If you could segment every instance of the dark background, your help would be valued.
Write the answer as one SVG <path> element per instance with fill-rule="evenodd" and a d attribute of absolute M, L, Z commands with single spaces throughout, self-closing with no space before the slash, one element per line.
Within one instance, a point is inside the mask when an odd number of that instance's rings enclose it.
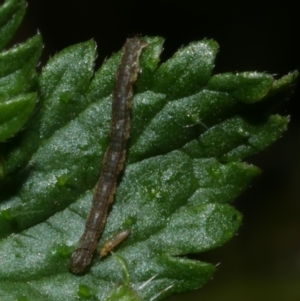
<path fill-rule="evenodd" d="M 134 34 L 162 36 L 166 39 L 162 60 L 166 60 L 180 47 L 192 41 L 207 38 L 213 38 L 220 44 L 220 50 L 216 62 L 215 73 L 231 71 L 262 71 L 281 76 L 300 67 L 299 58 L 299 11 L 294 3 L 282 0 L 280 5 L 271 1 L 261 1 L 257 3 L 240 1 L 240 5 L 230 1 L 206 1 L 186 0 L 182 1 L 156 0 L 133 1 L 123 0 L 71 0 L 27 0 L 28 4 L 27 12 L 22 29 L 18 31 L 13 43 L 20 42 L 35 34 L 39 30 L 43 36 L 45 47 L 42 58 L 43 65 L 48 58 L 67 46 L 94 38 L 98 45 L 98 67 L 109 54 L 119 50 L 127 37 Z M 279 113 L 292 116 L 289 129 L 282 138 L 269 148 L 258 155 L 251 157 L 247 161 L 259 166 L 264 172 L 234 204 L 244 214 L 244 220 L 237 236 L 225 245 L 208 253 L 199 255 L 199 259 L 219 265 L 213 279 L 201 290 L 173 297 L 167 300 L 236 301 L 300 301 L 300 202 L 299 198 L 300 186 L 300 143 L 299 138 L 300 130 L 299 87 Z"/>

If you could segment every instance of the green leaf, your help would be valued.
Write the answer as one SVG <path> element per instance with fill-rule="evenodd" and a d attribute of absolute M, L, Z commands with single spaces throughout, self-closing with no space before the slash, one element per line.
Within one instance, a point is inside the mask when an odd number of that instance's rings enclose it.
<path fill-rule="evenodd" d="M 41 111 L 41 124 L 39 129 L 42 140 L 48 138 L 58 129 L 69 123 L 69 121 L 73 119 L 89 104 L 90 100 L 84 97 L 87 91 L 91 77 L 93 76 L 94 62 L 96 55 L 96 46 L 94 41 L 88 41 L 88 42 L 75 45 L 68 48 L 62 51 L 57 55 L 48 61 L 47 65 L 43 70 L 40 78 L 41 96 L 44 101 Z"/>
<path fill-rule="evenodd" d="M 228 73 L 212 76 L 208 83 L 207 87 L 210 89 L 225 92 L 227 92 L 230 96 L 239 101 L 247 103 L 252 103 L 260 100 L 267 95 L 272 87 L 274 80 L 272 76 L 268 74 L 261 73 L 255 72 L 244 72 L 235 74 L 232 73 Z"/>
<path fill-rule="evenodd" d="M 42 45 L 41 37 L 37 35 L 26 42 L 10 49 L 0 53 L 0 143 L 1 143 L 12 137 L 22 129 L 32 115 L 36 105 L 37 99 L 37 76 L 35 69 L 41 53 Z M 2 50 L 11 39 L 23 18 L 25 11 L 25 2 L 20 0 L 11 0 L 4 3 L 0 8 L 0 50 Z M 0 159 L 0 182 L 6 175 L 2 160 Z"/>
<path fill-rule="evenodd" d="M 154 76 L 154 81 L 152 89 L 156 92 L 165 93 L 168 97 L 168 99 L 179 98 L 193 94 L 199 91 L 199 86 L 204 86 L 208 81 L 213 69 L 215 59 L 218 49 L 218 44 L 212 40 L 205 40 L 197 42 L 193 42 L 189 46 L 182 48 L 170 59 L 159 67 Z"/>
<path fill-rule="evenodd" d="M 257 174 L 257 168 L 240 163 L 236 163 L 225 166 L 214 160 L 193 160 L 178 150 L 166 156 L 145 160 L 140 163 L 130 165 L 126 170 L 123 181 L 119 185 L 116 202 L 110 214 L 105 232 L 100 245 L 120 229 L 131 228 L 131 235 L 117 252 L 126 262 L 131 263 L 128 267 L 131 285 L 137 287 L 152 277 L 157 275 L 139 295 L 146 300 L 171 284 L 175 287 L 172 291 L 184 291 L 202 286 L 211 276 L 214 269 L 212 265 L 178 257 L 193 252 L 202 252 L 220 245 L 227 240 L 236 232 L 241 219 L 240 214 L 228 205 L 219 203 L 227 201 L 218 196 L 236 193 L 242 189 L 241 183 L 246 186 L 251 178 Z M 68 270 L 68 260 L 72 246 L 76 244 L 84 225 L 85 217 L 89 210 L 92 191 L 89 191 L 73 205 L 43 223 L 2 242 L 0 250 L 0 255 L 5 255 L 6 260 L 1 262 L 0 277 L 15 283 L 27 281 L 40 293 L 36 296 L 31 295 L 31 300 L 39 300 L 40 296 L 48 295 L 49 300 L 65 300 L 73 295 L 82 296 L 83 285 L 87 285 L 91 291 L 95 291 L 98 299 L 103 300 L 108 292 L 114 288 L 116 283 L 122 283 L 122 270 L 111 256 L 99 263 L 95 261 L 90 273 L 83 277 L 74 276 Z M 151 171 L 151 176 L 140 178 L 145 171 Z M 239 175 L 243 177 L 237 186 L 234 179 Z M 27 269 L 30 269 L 32 277 L 28 277 Z M 23 286 L 18 293 L 25 291 Z M 172 167 L 175 161 L 177 166 Z M 206 195 L 212 198 L 207 200 Z M 26 291 L 31 288 L 27 285 Z M 68 290 L 64 290 L 67 284 Z M 185 183 L 189 184 L 186 188 Z"/>
<path fill-rule="evenodd" d="M 287 118 L 275 115 L 267 115 L 251 102 L 259 102 L 258 95 L 264 98 L 288 88 L 296 76 L 276 86 L 271 76 L 257 73 L 244 73 L 242 78 L 229 80 L 227 88 L 223 81 L 213 83 L 211 74 L 217 49 L 215 41 L 203 40 L 183 48 L 168 61 L 158 66 L 160 52 L 162 48 L 162 39 L 146 37 L 149 47 L 141 55 L 140 63 L 142 70 L 135 87 L 136 91 L 133 102 L 131 133 L 126 166 L 118 185 L 114 203 L 110 211 L 99 247 L 121 230 L 130 229 L 130 235 L 115 251 L 115 257 L 110 255 L 100 261 L 96 255 L 89 271 L 81 276 L 72 275 L 68 268 L 69 259 L 84 228 L 86 217 L 90 209 L 93 188 L 98 179 L 102 160 L 108 144 L 113 84 L 120 53 L 107 60 L 91 80 L 95 46 L 91 41 L 69 47 L 51 59 L 41 74 L 41 109 L 33 119 L 39 121 L 24 132 L 23 138 L 5 154 L 3 164 L 7 179 L 4 192 L 0 196 L 0 233 L 3 238 L 0 243 L 0 291 L 5 300 L 118 300 L 158 300 L 172 294 L 199 288 L 211 278 L 216 267 L 211 264 L 187 258 L 187 254 L 205 252 L 223 244 L 235 234 L 241 222 L 241 214 L 228 204 L 246 189 L 254 177 L 261 173 L 258 168 L 239 161 L 265 148 L 281 136 L 287 125 Z M 24 167 L 12 176 L 8 176 L 19 165 Z"/>
<path fill-rule="evenodd" d="M 32 112 L 35 106 L 37 97 L 37 93 L 27 93 L 6 101 L 0 102 L 0 119 L 1 123 L 0 128 L 0 142 L 4 141 L 12 136 L 21 129 L 24 124 L 28 119 Z"/>
<path fill-rule="evenodd" d="M 21 0 L 6 0 L 2 6 L 0 8 L 0 51 L 2 51 L 12 38 L 15 32 L 18 28 L 24 16 L 25 12 L 26 5 L 25 1 Z"/>
<path fill-rule="evenodd" d="M 235 116 L 224 121 L 210 128 L 198 138 L 190 142 L 183 148 L 185 152 L 194 157 L 209 157 L 213 156 L 218 158 L 223 161 L 237 161 L 252 155 L 264 149 L 278 139 L 287 126 L 288 118 L 276 115 L 272 115 L 266 118 L 243 118 L 239 116 Z"/>
<path fill-rule="evenodd" d="M 279 92 L 287 90 L 287 87 L 290 86 L 294 87 L 298 79 L 299 73 L 297 70 L 292 72 L 291 72 L 279 79 L 274 81 L 273 84 L 272 88 L 269 93 L 269 95 L 278 94 Z"/>
<path fill-rule="evenodd" d="M 44 68 L 40 77 L 40 88 L 41 92 L 40 97 L 41 104 L 40 111 L 31 121 L 31 125 L 28 131 L 24 132 L 20 140 L 20 144 L 14 145 L 9 151 L 4 167 L 5 173 L 8 175 L 17 169 L 24 166 L 41 144 L 45 141 L 58 129 L 62 127 L 75 117 L 90 103 L 91 99 L 87 99 L 84 95 L 87 91 L 92 76 L 95 57 L 95 44 L 92 40 L 88 42 L 72 46 L 50 59 L 46 67 Z"/>
<path fill-rule="evenodd" d="M 20 45 L 0 54 L 0 136 L 0 140 L 1 142 L 12 136 L 20 130 L 31 115 L 35 107 L 37 99 L 36 89 L 37 77 L 35 71 L 35 67 L 38 61 L 41 52 L 42 44 L 41 37 L 38 35 L 24 43 Z"/>
<path fill-rule="evenodd" d="M 32 114 L 37 100 L 37 76 L 35 69 L 41 53 L 42 45 L 41 37 L 37 35 L 26 42 L 1 53 L 0 54 L 0 143 L 13 136 L 21 130 Z M 12 37 L 23 17 L 25 9 L 25 5 L 24 1 L 7 1 L 0 8 L 0 49 L 2 50 Z"/>

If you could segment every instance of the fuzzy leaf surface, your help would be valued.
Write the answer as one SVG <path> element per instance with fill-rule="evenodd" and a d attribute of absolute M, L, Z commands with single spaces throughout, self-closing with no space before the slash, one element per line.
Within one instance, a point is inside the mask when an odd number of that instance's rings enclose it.
<path fill-rule="evenodd" d="M 0 8 L 0 51 L 2 51 L 12 38 L 14 34 L 18 28 L 24 16 L 25 12 L 26 5 L 25 1 L 21 0 L 6 0 L 2 6 Z"/>
<path fill-rule="evenodd" d="M 194 42 L 180 50 L 165 63 L 158 65 L 163 39 L 146 37 L 149 45 L 142 54 L 140 60 L 142 72 L 137 81 L 132 113 L 132 125 L 126 165 L 118 184 L 115 200 L 109 214 L 104 233 L 99 243 L 100 247 L 120 230 L 130 229 L 130 235 L 115 251 L 116 257 L 110 256 L 100 261 L 96 255 L 89 271 L 80 277 L 71 274 L 68 268 L 69 259 L 84 228 L 85 220 L 90 208 L 93 190 L 101 169 L 101 163 L 109 141 L 112 93 L 120 52 L 108 59 L 90 80 L 95 53 L 93 41 L 72 46 L 57 54 L 43 70 L 40 81 L 42 87 L 41 100 L 42 106 L 37 116 L 40 126 L 34 130 L 40 138 L 37 144 L 30 134 L 20 142 L 18 156 L 16 156 L 17 145 L 4 158 L 4 172 L 12 171 L 9 167 L 17 162 L 25 167 L 7 180 L 6 191 L 0 197 L 0 234 L 3 238 L 0 243 L 0 294 L 8 300 L 80 300 L 149 300 L 155 296 L 157 301 L 171 294 L 199 288 L 211 278 L 215 268 L 211 264 L 186 258 L 187 254 L 204 252 L 223 244 L 235 234 L 241 222 L 241 216 L 229 203 L 244 191 L 255 176 L 260 173 L 258 168 L 240 161 L 246 157 L 261 151 L 281 136 L 287 125 L 287 118 L 257 110 L 255 115 L 246 115 L 247 111 L 253 112 L 259 96 L 263 98 L 271 91 L 276 94 L 273 77 L 256 74 L 244 73 L 242 79 L 238 74 L 213 80 L 211 75 L 218 47 L 215 41 L 207 40 Z M 77 69 L 67 64 L 78 53 L 86 53 L 86 61 Z M 280 91 L 294 82 L 295 76 L 277 86 Z M 72 101 L 78 104 L 71 113 Z"/>
<path fill-rule="evenodd" d="M 35 37 L 20 45 L 0 54 L 0 136 L 0 142 L 4 141 L 16 134 L 24 125 L 32 114 L 37 101 L 37 94 L 35 91 L 37 88 L 37 75 L 35 71 L 35 67 L 40 56 L 42 45 L 41 36 L 35 36 Z"/>

